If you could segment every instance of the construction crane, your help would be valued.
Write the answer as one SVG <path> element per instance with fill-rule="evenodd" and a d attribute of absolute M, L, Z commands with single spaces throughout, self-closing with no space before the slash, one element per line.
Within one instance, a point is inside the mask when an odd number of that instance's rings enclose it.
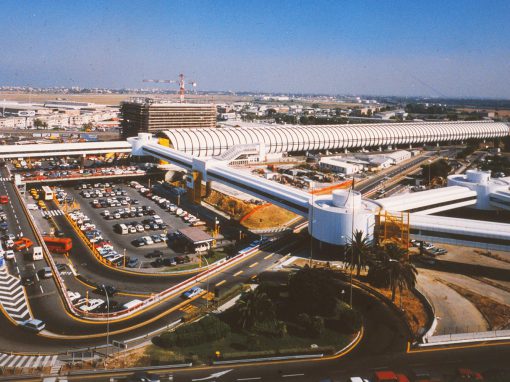
<path fill-rule="evenodd" d="M 186 83 L 185 79 L 184 74 L 181 73 L 178 80 L 152 79 L 144 79 L 143 82 L 154 83 L 178 83 L 179 85 L 179 90 L 180 102 L 182 103 L 184 102 L 185 88 Z M 196 88 L 197 84 L 195 81 L 189 81 L 188 84 L 190 85 L 194 88 Z"/>

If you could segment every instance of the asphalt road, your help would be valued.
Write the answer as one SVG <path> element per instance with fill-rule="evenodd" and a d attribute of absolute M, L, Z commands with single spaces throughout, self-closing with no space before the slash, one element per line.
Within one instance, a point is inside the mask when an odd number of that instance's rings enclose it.
<path fill-rule="evenodd" d="M 270 382 L 286 381 L 311 382 L 347 382 L 350 376 L 360 376 L 371 378 L 375 369 L 388 368 L 398 372 L 409 373 L 414 369 L 427 370 L 434 376 L 449 380 L 454 374 L 457 368 L 462 367 L 484 372 L 492 370 L 509 370 L 508 363 L 510 356 L 510 345 L 506 344 L 499 344 L 485 345 L 474 347 L 463 347 L 423 352 L 402 352 L 365 357 L 361 356 L 356 350 L 339 359 L 266 363 L 249 363 L 238 365 L 216 366 L 204 366 L 180 370 L 174 369 L 162 370 L 158 373 L 172 376 L 174 382 L 194 382 L 202 380 L 221 382 L 261 381 Z M 121 372 L 105 373 L 98 371 L 95 378 L 88 374 L 86 381 L 110 381 L 110 376 L 120 377 L 127 374 Z M 67 376 L 69 381 L 82 381 L 84 376 Z"/>
<path fill-rule="evenodd" d="M 34 316 L 45 321 L 48 333 L 42 333 L 38 336 L 14 326 L 3 315 L 4 324 L 0 328 L 1 343 L 0 351 L 37 352 L 60 351 L 103 344 L 108 325 L 111 333 L 110 338 L 122 341 L 130 338 L 137 337 L 170 324 L 184 315 L 185 306 L 178 307 L 184 301 L 177 295 L 161 303 L 154 308 L 131 318 L 118 322 L 113 320 L 109 323 L 90 323 L 75 318 L 66 311 L 53 279 L 38 280 L 35 285 L 27 288 L 29 303 Z M 170 276 L 161 277 L 141 276 L 122 273 L 116 270 L 107 268 L 99 264 L 81 241 L 76 240 L 70 257 L 80 273 L 84 269 L 92 272 L 93 282 L 114 284 L 122 289 L 142 289 L 145 293 L 152 290 L 160 291 L 189 276 L 174 277 Z M 255 254 L 244 261 L 208 278 L 205 282 L 197 284 L 205 290 L 217 288 L 221 291 L 229 289 L 235 284 L 249 282 L 252 277 L 274 264 L 283 254 L 269 250 Z M 11 232 L 18 233 L 14 224 L 19 224 L 25 236 L 35 240 L 26 216 L 20 213 L 21 207 L 10 182 L 1 182 L 12 203 L 6 210 L 8 214 Z M 17 264 L 21 269 L 33 262 L 26 262 L 22 255 L 17 255 Z M 207 301 L 201 297 L 190 303 L 195 306 L 204 305 Z M 35 263 L 36 270 L 48 265 L 43 261 L 39 261 Z M 62 225 L 64 233 L 72 227 Z M 63 338 L 47 338 L 54 334 Z M 95 268 L 99 275 L 90 270 Z"/>
<path fill-rule="evenodd" d="M 427 160 L 432 156 L 435 155 L 435 152 L 431 152 L 423 156 L 420 156 L 404 164 L 395 166 L 391 170 L 374 176 L 368 180 L 358 183 L 358 186 L 355 185 L 355 189 L 359 191 L 363 194 L 369 193 L 379 186 L 386 176 L 387 177 L 392 178 L 413 167 Z"/>

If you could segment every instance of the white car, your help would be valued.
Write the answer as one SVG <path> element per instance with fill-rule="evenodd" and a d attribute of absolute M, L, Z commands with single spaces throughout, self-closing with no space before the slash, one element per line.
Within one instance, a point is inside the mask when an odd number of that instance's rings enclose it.
<path fill-rule="evenodd" d="M 69 291 L 68 289 L 67 293 L 69 298 L 72 303 L 79 300 L 81 298 L 81 294 L 78 292 Z"/>
<path fill-rule="evenodd" d="M 150 245 L 154 244 L 154 242 L 150 236 L 145 236 L 143 237 L 142 238 L 142 239 L 145 243 L 146 245 Z"/>
<path fill-rule="evenodd" d="M 81 310 L 87 312 L 89 312 L 98 308 L 104 304 L 105 302 L 104 300 L 100 299 L 89 299 L 89 301 L 87 305 L 86 303 L 79 306 L 80 311 Z"/>
<path fill-rule="evenodd" d="M 14 259 L 15 255 L 13 250 L 6 250 L 4 254 L 4 258 L 8 260 Z"/>
<path fill-rule="evenodd" d="M 199 295 L 204 291 L 202 288 L 198 287 L 192 287 L 192 288 L 182 294 L 182 297 L 188 299 L 190 299 Z"/>

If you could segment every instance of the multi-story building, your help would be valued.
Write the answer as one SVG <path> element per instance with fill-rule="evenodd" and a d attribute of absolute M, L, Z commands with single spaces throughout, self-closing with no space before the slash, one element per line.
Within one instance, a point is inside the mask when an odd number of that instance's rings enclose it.
<path fill-rule="evenodd" d="M 135 136 L 140 132 L 157 132 L 174 128 L 212 128 L 216 127 L 216 106 L 213 104 L 201 104 L 168 102 L 144 98 L 146 99 L 135 99 L 121 103 L 122 124 L 123 137 Z"/>

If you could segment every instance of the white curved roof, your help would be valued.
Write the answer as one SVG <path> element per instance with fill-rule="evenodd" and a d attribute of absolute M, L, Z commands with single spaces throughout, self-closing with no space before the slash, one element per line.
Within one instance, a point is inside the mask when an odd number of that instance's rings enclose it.
<path fill-rule="evenodd" d="M 4 145 L 0 146 L 0 158 L 34 157 L 57 156 L 93 154 L 97 154 L 115 152 L 131 152 L 132 148 L 128 142 L 124 141 L 106 141 L 102 142 L 63 143 L 34 144 L 18 145 Z"/>
<path fill-rule="evenodd" d="M 449 186 L 449 187 L 434 189 L 418 192 L 393 196 L 376 200 L 376 202 L 384 209 L 391 212 L 408 211 L 413 212 L 422 210 L 426 211 L 436 206 L 442 205 L 446 209 L 450 209 L 459 202 L 464 202 L 471 201 L 467 204 L 476 204 L 477 192 L 461 186 Z"/>
<path fill-rule="evenodd" d="M 510 132 L 509 126 L 502 122 L 482 121 L 458 122 L 421 122 L 331 125 L 286 125 L 234 128 L 203 128 L 199 129 L 183 128 L 162 131 L 157 134 L 167 137 L 175 149 L 195 156 L 208 157 L 220 155 L 233 145 L 261 143 L 266 144 L 266 153 L 295 152 L 321 150 L 334 150 L 347 148 L 376 147 L 384 145 L 413 144 L 419 144 L 452 141 L 459 141 L 471 138 L 486 138 L 507 136 Z"/>

